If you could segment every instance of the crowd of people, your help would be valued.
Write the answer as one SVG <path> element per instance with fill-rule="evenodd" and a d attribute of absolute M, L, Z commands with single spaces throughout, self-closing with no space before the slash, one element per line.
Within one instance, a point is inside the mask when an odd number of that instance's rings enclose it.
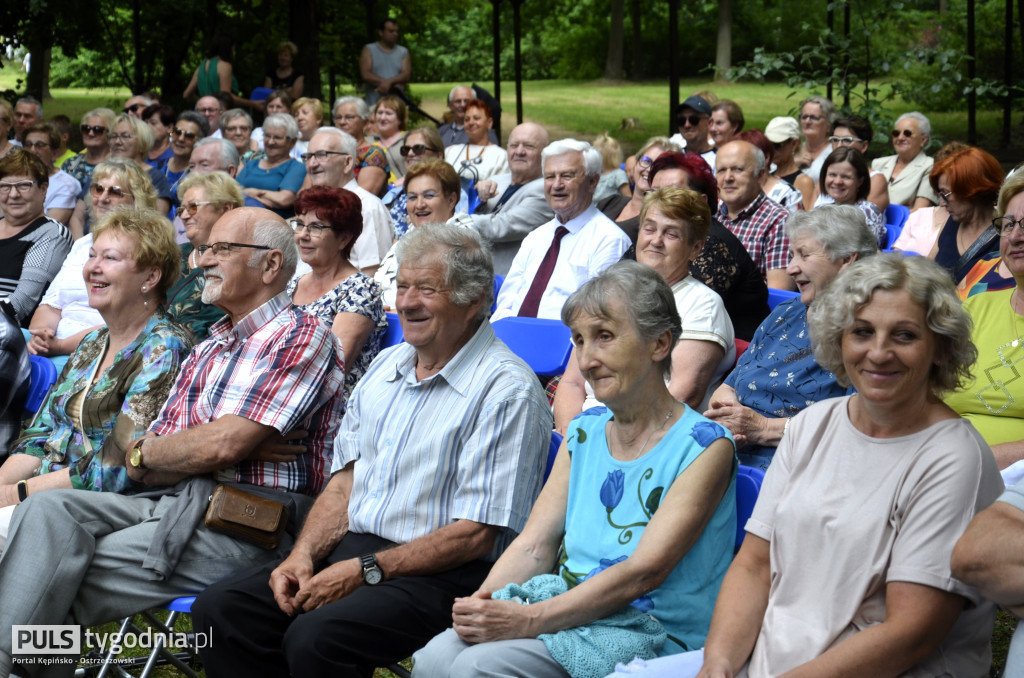
<path fill-rule="evenodd" d="M 873 126 L 817 95 L 760 129 L 748 128 L 740 103 L 694 92 L 676 110 L 678 135 L 650 138 L 628 157 L 614 137 L 551 140 L 553 131 L 527 121 L 498 138 L 493 103 L 466 85 L 450 90 L 446 124 L 410 127 L 405 86 L 411 78 L 410 56 L 389 18 L 359 60 L 368 95 L 325 102 L 307 95 L 295 44 L 281 43 L 262 98 L 243 98 L 233 78 L 231 41 L 216 40 L 186 89 L 195 109 L 177 112 L 148 93 L 81 116 L 82 152 L 69 151 L 70 121 L 44 118 L 42 104 L 29 96 L 0 108 L 0 365 L 19 417 L 27 355 L 54 361 L 60 375 L 27 425 L 0 421 L 0 626 L 107 622 L 192 594 L 195 629 L 211 629 L 216 642 L 199 650 L 208 675 L 364 675 L 412 655 L 415 677 L 567 676 L 986 675 L 995 605 L 1024 610 L 1024 491 L 1010 486 L 1024 474 L 1024 398 L 1016 399 L 1023 358 L 1024 180 L 983 150 L 952 141 L 930 157 L 930 121 L 918 112 L 902 114 L 892 128 L 892 155 L 869 160 Z M 573 348 L 564 375 L 541 379 L 501 341 L 492 326 L 508 318 L 552 320 L 568 326 Z M 71 675 L 75 665 L 39 661 L 0 633 L 0 676 Z M 765 475 L 749 521 L 737 526 L 737 476 L 742 465 Z M 1024 631 L 1012 646 L 1006 676 L 1024 673 Z M 387 348 L 384 335 L 397 321 L 405 340 Z"/>

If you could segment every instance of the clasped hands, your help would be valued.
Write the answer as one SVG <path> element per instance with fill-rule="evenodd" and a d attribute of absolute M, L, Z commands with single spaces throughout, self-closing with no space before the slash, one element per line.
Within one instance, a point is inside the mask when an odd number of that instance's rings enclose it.
<path fill-rule="evenodd" d="M 536 607 L 512 601 L 493 600 L 490 592 L 478 591 L 468 597 L 456 598 L 453 608 L 453 628 L 462 640 L 468 643 L 479 643 L 520 638 L 536 638 L 540 633 L 534 630 L 537 622 Z"/>

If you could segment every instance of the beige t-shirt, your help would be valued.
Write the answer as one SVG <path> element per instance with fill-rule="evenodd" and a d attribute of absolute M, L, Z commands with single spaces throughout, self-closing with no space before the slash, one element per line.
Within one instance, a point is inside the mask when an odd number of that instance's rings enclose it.
<path fill-rule="evenodd" d="M 931 657 L 902 675 L 907 676 L 987 676 L 994 608 L 971 588 L 953 578 L 949 566 L 952 549 L 974 514 L 993 502 L 1004 488 L 991 450 L 970 423 L 962 419 L 945 420 L 915 434 L 891 439 L 872 439 L 855 429 L 846 410 L 850 396 L 818 402 L 794 418 L 774 457 L 752 515 L 746 526 L 747 531 L 770 541 L 771 588 L 765 617 L 748 668 L 749 677 L 777 676 L 816 657 L 861 630 L 884 621 L 886 582 L 894 581 L 918 583 L 961 595 L 969 601 L 949 635 Z"/>

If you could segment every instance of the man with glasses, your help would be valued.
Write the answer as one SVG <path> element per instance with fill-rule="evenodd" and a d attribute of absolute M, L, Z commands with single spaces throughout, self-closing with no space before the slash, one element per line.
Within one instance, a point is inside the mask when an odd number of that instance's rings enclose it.
<path fill-rule="evenodd" d="M 212 326 L 210 338 L 196 346 L 184 363 L 164 407 L 147 434 L 134 442 L 124 462 L 133 481 L 164 489 L 147 496 L 125 496 L 113 493 L 56 490 L 24 496 L 15 516 L 0 567 L 0 624 L 92 624 L 117 619 L 199 590 L 241 569 L 280 558 L 289 552 L 293 534 L 328 479 L 333 439 L 342 414 L 343 362 L 329 327 L 293 306 L 286 290 L 298 257 L 291 228 L 278 215 L 264 209 L 242 208 L 230 211 L 212 227 L 208 244 L 200 247 L 199 262 L 207 277 L 202 300 L 223 309 L 228 315 Z M 276 548 L 261 548 L 212 529 L 202 522 L 208 498 L 217 485 L 229 485 L 248 494 L 239 498 L 245 506 L 267 498 L 289 507 L 289 528 Z M 22 657 L 12 656 L 11 633 L 0 634 L 0 675 L 7 676 Z"/>
<path fill-rule="evenodd" d="M 15 137 L 17 141 L 23 142 L 26 130 L 33 125 L 43 122 L 43 107 L 41 103 L 33 97 L 26 96 L 19 99 L 16 103 L 14 110 L 14 125 Z"/>
<path fill-rule="evenodd" d="M 855 114 L 844 117 L 838 118 L 833 125 L 829 141 L 833 150 L 846 146 L 854 148 L 866 156 L 870 143 L 873 138 L 873 128 L 869 120 Z M 867 200 L 877 206 L 883 214 L 889 204 L 888 183 L 883 173 L 873 169 L 870 173 L 870 190 Z"/>
<path fill-rule="evenodd" d="M 476 97 L 473 89 L 467 86 L 460 85 L 453 88 L 448 95 L 448 105 L 452 119 L 438 128 L 444 147 L 468 143 L 469 139 L 464 128 L 464 123 L 466 112 L 466 105 Z M 498 145 L 499 141 L 493 127 L 488 134 L 490 143 Z"/>
<path fill-rule="evenodd" d="M 716 149 L 711 145 L 708 128 L 711 114 L 711 106 L 708 101 L 699 96 L 694 95 L 687 98 L 677 109 L 677 123 L 679 134 L 673 136 L 672 140 L 682 146 L 685 152 L 699 154 L 712 167 L 714 166 Z"/>
<path fill-rule="evenodd" d="M 336 128 L 323 126 L 315 132 L 302 159 L 305 165 L 309 185 L 315 186 L 319 185 L 344 189 L 354 193 L 360 198 L 363 221 L 362 232 L 353 245 L 349 259 L 352 264 L 371 277 L 393 244 L 394 232 L 391 216 L 381 200 L 361 187 L 355 179 L 354 172 L 357 144 L 352 136 Z"/>
<path fill-rule="evenodd" d="M 195 107 L 195 111 L 205 117 L 209 124 L 210 132 L 206 135 L 215 138 L 219 138 L 223 135 L 219 127 L 220 123 L 220 118 L 224 111 L 221 101 L 216 96 L 204 96 L 198 100 Z"/>
<path fill-rule="evenodd" d="M 123 108 L 123 112 L 128 115 L 141 119 L 143 110 L 154 103 L 153 99 L 143 95 L 134 95 L 126 101 Z"/>
<path fill-rule="evenodd" d="M 565 300 L 585 282 L 619 260 L 631 245 L 630 239 L 620 228 L 593 205 L 593 197 L 601 171 L 601 154 L 588 143 L 570 138 L 549 144 L 543 150 L 541 156 L 545 197 L 556 218 L 535 229 L 524 238 L 500 290 L 492 320 L 513 316 L 559 319 Z"/>
<path fill-rule="evenodd" d="M 516 126 L 510 134 L 507 149 L 510 172 L 479 182 L 476 187 L 482 202 L 473 214 L 458 217 L 479 231 L 484 237 L 492 242 L 495 273 L 502 275 L 507 274 L 524 238 L 535 229 L 553 218 L 554 214 L 545 197 L 540 154 L 549 143 L 549 135 L 542 126 L 529 122 Z"/>

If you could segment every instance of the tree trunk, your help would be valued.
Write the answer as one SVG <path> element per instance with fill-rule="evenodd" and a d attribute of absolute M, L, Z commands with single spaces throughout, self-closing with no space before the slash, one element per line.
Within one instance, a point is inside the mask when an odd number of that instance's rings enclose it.
<path fill-rule="evenodd" d="M 624 15 L 624 6 L 625 0 L 611 0 L 609 37 L 604 78 L 611 80 L 621 80 L 623 76 Z"/>
<path fill-rule="evenodd" d="M 26 82 L 26 93 L 42 102 L 48 92 L 48 83 L 49 61 L 48 56 L 50 49 L 49 32 L 43 27 L 52 25 L 52 16 L 48 13 L 38 15 L 36 29 L 31 31 L 27 41 L 27 46 L 31 55 L 29 70 Z"/>
<path fill-rule="evenodd" d="M 641 0 L 631 0 L 632 28 L 632 60 L 631 79 L 637 81 L 643 79 L 643 61 L 642 38 L 642 13 Z"/>
<path fill-rule="evenodd" d="M 304 46 L 299 56 L 302 61 L 300 70 L 304 75 L 304 91 L 312 93 L 317 98 L 323 98 L 319 56 L 319 20 L 316 0 L 292 0 L 289 4 L 289 35 L 291 40 Z"/>
<path fill-rule="evenodd" d="M 727 71 L 731 68 L 732 44 L 733 4 L 733 0 L 719 0 L 718 27 L 716 55 L 716 81 L 728 81 Z"/>

